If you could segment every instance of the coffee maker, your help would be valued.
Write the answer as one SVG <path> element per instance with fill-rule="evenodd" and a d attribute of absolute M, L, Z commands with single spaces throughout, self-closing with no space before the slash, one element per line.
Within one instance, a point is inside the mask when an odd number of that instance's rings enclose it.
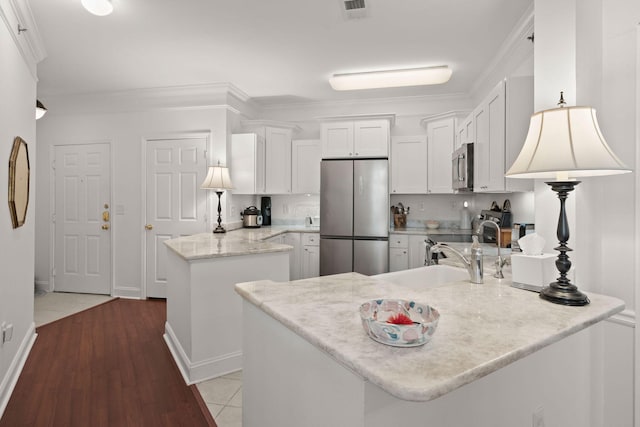
<path fill-rule="evenodd" d="M 264 196 L 260 198 L 262 199 L 261 200 L 262 225 L 265 226 L 270 226 L 271 224 L 271 215 L 272 211 L 271 198 L 272 197 Z"/>

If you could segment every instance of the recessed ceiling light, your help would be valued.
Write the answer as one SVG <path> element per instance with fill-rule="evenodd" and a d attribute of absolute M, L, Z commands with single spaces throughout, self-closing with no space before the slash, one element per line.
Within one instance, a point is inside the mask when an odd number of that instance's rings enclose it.
<path fill-rule="evenodd" d="M 91 13 L 98 16 L 105 16 L 111 14 L 113 11 L 113 5 L 110 0 L 80 0 L 84 8 Z"/>
<path fill-rule="evenodd" d="M 446 66 L 439 66 L 435 67 L 428 67 L 407 69 L 379 71 L 356 73 L 335 74 L 330 78 L 329 82 L 334 90 L 353 90 L 396 87 L 440 84 L 445 83 L 451 78 L 452 70 Z"/>

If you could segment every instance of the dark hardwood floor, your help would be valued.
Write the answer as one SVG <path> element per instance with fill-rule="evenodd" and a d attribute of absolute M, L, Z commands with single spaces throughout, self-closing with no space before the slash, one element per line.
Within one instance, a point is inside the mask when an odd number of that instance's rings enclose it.
<path fill-rule="evenodd" d="M 166 303 L 162 300 L 145 301 L 117 299 L 36 329 L 38 336 L 0 423 L 0 427 L 37 426 L 192 426 L 216 426 L 196 387 L 186 385 L 162 337 L 166 315 Z"/>

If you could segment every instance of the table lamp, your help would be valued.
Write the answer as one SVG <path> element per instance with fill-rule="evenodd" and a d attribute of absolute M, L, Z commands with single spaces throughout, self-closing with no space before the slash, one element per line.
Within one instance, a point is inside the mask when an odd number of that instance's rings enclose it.
<path fill-rule="evenodd" d="M 217 209 L 218 215 L 218 225 L 213 231 L 213 233 L 224 233 L 226 232 L 225 228 L 221 225 L 221 196 L 224 191 L 233 189 L 228 168 L 222 166 L 221 167 L 219 161 L 217 166 L 210 166 L 206 177 L 201 186 L 202 189 L 214 190 L 218 197 L 218 205 Z"/>
<path fill-rule="evenodd" d="M 532 115 L 528 132 L 522 149 L 515 161 L 506 174 L 506 178 L 535 178 L 554 179 L 546 183 L 557 193 L 560 201 L 560 211 L 557 228 L 558 248 L 559 254 L 555 264 L 560 274 L 556 281 L 543 288 L 540 292 L 540 298 L 559 304 L 574 306 L 581 306 L 589 304 L 589 299 L 566 276 L 572 265 L 566 252 L 573 250 L 566 245 L 569 238 L 569 228 L 564 204 L 569 194 L 579 182 L 574 178 L 620 174 L 632 172 L 613 152 L 606 142 L 598 125 L 595 109 L 588 107 L 565 107 L 562 91 L 558 108 L 541 111 Z"/>

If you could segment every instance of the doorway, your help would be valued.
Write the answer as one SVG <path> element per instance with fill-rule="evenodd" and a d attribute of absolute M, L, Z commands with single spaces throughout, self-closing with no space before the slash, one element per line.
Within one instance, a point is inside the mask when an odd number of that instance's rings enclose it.
<path fill-rule="evenodd" d="M 144 203 L 144 234 L 143 245 L 145 254 L 143 275 L 145 283 L 147 298 L 166 298 L 166 247 L 163 242 L 170 239 L 205 232 L 207 228 L 207 191 L 199 188 L 206 175 L 207 167 L 206 153 L 209 136 L 200 134 L 181 137 L 152 139 L 148 138 L 144 140 L 144 155 L 145 177 L 143 185 Z"/>
<path fill-rule="evenodd" d="M 74 145 L 59 145 L 54 147 L 53 173 L 54 177 L 54 210 L 53 215 L 54 229 L 53 268 L 54 290 L 61 292 L 69 292 L 111 295 L 111 273 L 112 269 L 110 208 L 111 204 L 110 143 L 105 143 Z"/>

